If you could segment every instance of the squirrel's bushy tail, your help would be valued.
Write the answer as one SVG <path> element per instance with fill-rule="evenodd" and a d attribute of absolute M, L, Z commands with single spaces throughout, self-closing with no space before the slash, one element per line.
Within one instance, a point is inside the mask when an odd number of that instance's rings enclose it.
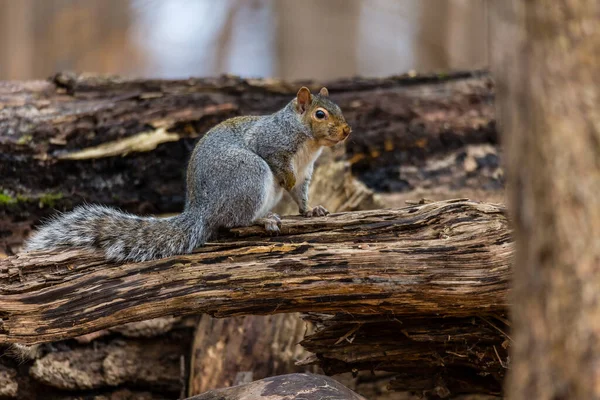
<path fill-rule="evenodd" d="M 40 228 L 25 244 L 25 251 L 69 247 L 83 247 L 101 249 L 105 251 L 107 259 L 118 261 L 142 261 L 190 252 L 206 240 L 206 234 L 198 218 L 185 213 L 169 218 L 140 217 L 111 208 L 97 205 L 84 205 L 76 208 L 72 211 L 59 215 Z"/>

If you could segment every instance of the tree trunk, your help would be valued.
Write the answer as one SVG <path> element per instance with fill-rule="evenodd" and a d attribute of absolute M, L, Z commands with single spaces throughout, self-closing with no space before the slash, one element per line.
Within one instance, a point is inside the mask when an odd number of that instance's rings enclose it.
<path fill-rule="evenodd" d="M 500 121 L 507 144 L 511 204 L 515 220 L 517 249 L 512 314 L 514 318 L 514 340 L 508 394 L 510 399 L 600 399 L 600 245 L 600 107 L 600 3 L 596 0 L 571 1 L 559 0 L 551 2 L 514 0 L 494 3 L 497 44 L 495 69 L 498 75 Z"/>
<path fill-rule="evenodd" d="M 188 396 L 204 393 L 210 389 L 218 389 L 278 375 L 296 372 L 317 372 L 315 367 L 295 365 L 296 360 L 307 358 L 310 354 L 299 345 L 306 333 L 312 331 L 297 313 L 272 315 L 237 317 L 218 319 L 203 314 L 197 327 L 192 348 L 192 355 Z"/>

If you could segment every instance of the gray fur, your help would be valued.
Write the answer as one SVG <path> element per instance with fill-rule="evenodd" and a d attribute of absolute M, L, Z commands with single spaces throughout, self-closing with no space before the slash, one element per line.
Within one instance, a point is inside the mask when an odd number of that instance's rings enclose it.
<path fill-rule="evenodd" d="M 76 208 L 70 212 L 59 215 L 43 226 L 30 238 L 25 247 L 26 251 L 54 248 L 69 247 L 79 247 L 98 248 L 104 250 L 107 259 L 118 261 L 129 260 L 142 261 L 177 254 L 190 252 L 198 245 L 206 240 L 202 224 L 187 212 L 174 217 L 164 218 L 141 217 L 100 205 L 84 205 Z"/>
<path fill-rule="evenodd" d="M 77 246 L 102 249 L 108 259 L 119 261 L 141 261 L 187 253 L 201 245 L 221 227 L 246 226 L 260 219 L 268 222 L 271 229 L 275 230 L 277 220 L 263 219 L 280 198 L 290 174 L 297 174 L 291 161 L 303 144 L 314 137 L 309 126 L 303 121 L 293 101 L 281 110 L 271 115 L 256 117 L 239 117 L 225 121 L 211 129 L 196 145 L 188 165 L 186 205 L 182 214 L 168 218 L 140 217 L 101 205 L 85 205 L 55 217 L 35 233 L 26 244 L 26 251 Z M 297 183 L 290 192 L 304 215 L 308 210 L 308 187 L 312 170 L 312 162 L 304 174 L 303 181 Z M 323 97 L 321 101 L 332 113 L 341 113 L 338 106 Z"/>

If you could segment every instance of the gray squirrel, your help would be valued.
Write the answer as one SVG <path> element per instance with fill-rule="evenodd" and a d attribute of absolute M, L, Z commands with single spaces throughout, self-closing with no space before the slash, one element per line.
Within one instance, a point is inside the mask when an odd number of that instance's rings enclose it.
<path fill-rule="evenodd" d="M 107 259 L 117 261 L 142 261 L 189 253 L 206 242 L 221 227 L 227 228 L 257 224 L 264 225 L 266 230 L 276 233 L 282 224 L 279 216 L 271 212 L 286 189 L 298 205 L 300 213 L 306 217 L 327 215 L 328 211 L 321 206 L 310 208 L 308 204 L 308 191 L 314 163 L 324 147 L 330 147 L 346 139 L 351 131 L 338 105 L 328 98 L 328 90 L 324 87 L 314 96 L 307 87 L 302 87 L 294 98 L 282 109 L 270 115 L 235 117 L 220 123 L 207 132 L 194 148 L 187 170 L 187 193 L 184 211 L 178 215 L 166 218 L 141 217 L 100 205 L 82 205 L 70 212 L 58 215 L 32 235 L 25 245 L 26 251 L 67 247 L 85 247 L 102 249 Z"/>

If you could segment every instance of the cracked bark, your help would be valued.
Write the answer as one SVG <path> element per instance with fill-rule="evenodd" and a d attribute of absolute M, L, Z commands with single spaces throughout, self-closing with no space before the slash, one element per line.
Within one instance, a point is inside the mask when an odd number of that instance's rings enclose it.
<path fill-rule="evenodd" d="M 335 214 L 325 217 L 308 219 L 297 217 L 284 219 L 281 236 L 265 237 L 264 228 L 256 226 L 232 229 L 223 239 L 200 248 L 196 253 L 140 263 L 111 263 L 105 261 L 100 253 L 76 249 L 58 252 L 32 252 L 0 260 L 0 307 L 1 313 L 0 341 L 29 343 L 63 339 L 128 322 L 175 314 L 206 312 L 217 317 L 303 311 L 318 312 L 347 312 L 361 314 L 411 315 L 440 313 L 449 316 L 465 316 L 504 309 L 512 245 L 504 208 L 497 205 L 465 201 L 460 199 L 414 206 L 395 210 L 377 210 Z"/>
<path fill-rule="evenodd" d="M 204 312 L 218 317 L 303 311 L 338 315 L 337 319 L 317 323 L 322 329 L 304 343 L 317 356 L 303 363 L 317 362 L 329 373 L 366 369 L 389 370 L 404 378 L 395 381 L 393 388 L 416 390 L 425 393 L 498 393 L 505 366 L 507 338 L 498 327 L 504 318 L 512 248 L 505 211 L 502 206 L 459 200 L 409 206 L 396 210 L 380 210 L 334 214 L 325 218 L 285 218 L 281 236 L 267 237 L 261 227 L 238 228 L 224 233 L 221 239 L 189 255 L 134 264 L 107 264 L 99 254 L 76 250 L 54 253 L 41 252 L 11 257 L 0 261 L 0 285 L 2 318 L 1 341 L 33 342 L 64 339 L 128 322 L 162 316 Z"/>

